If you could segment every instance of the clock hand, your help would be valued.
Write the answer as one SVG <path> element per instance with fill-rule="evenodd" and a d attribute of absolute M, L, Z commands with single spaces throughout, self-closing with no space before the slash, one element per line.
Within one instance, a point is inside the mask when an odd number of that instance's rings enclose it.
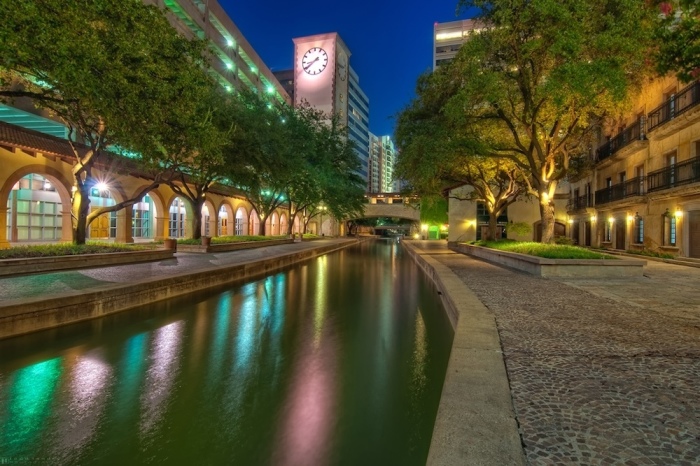
<path fill-rule="evenodd" d="M 319 60 L 319 57 L 316 57 L 316 58 L 307 64 L 304 68 L 304 70 L 309 70 L 307 69 L 317 61 Z"/>

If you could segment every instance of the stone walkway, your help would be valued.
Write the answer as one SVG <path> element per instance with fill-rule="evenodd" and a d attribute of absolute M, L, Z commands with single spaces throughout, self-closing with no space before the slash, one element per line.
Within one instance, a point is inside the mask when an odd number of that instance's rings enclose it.
<path fill-rule="evenodd" d="M 176 253 L 175 258 L 161 261 L 104 267 L 99 267 L 20 276 L 4 277 L 0 278 L 0 302 L 60 294 L 74 294 L 103 285 L 138 282 L 146 279 L 186 273 L 222 266 L 237 264 L 264 259 L 293 252 L 316 248 L 334 243 L 350 241 L 344 238 L 325 238 L 317 240 L 220 253 Z"/>
<path fill-rule="evenodd" d="M 462 255 L 436 250 L 434 257 L 453 271 L 495 315 L 502 345 L 516 414 L 527 460 L 531 465 L 700 465 L 700 291 L 700 269 L 648 261 L 644 278 L 613 281 L 591 280 L 562 282 L 531 276 Z"/>

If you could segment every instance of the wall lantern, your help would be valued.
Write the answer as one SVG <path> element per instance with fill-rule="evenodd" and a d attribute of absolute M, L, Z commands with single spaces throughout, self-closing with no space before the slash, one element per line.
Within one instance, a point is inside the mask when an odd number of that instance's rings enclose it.
<path fill-rule="evenodd" d="M 675 217 L 677 218 L 681 218 L 683 214 L 679 207 L 677 208 L 675 212 Z"/>
<path fill-rule="evenodd" d="M 590 218 L 591 223 L 592 222 L 596 222 L 597 218 L 596 215 L 592 215 Z"/>
<path fill-rule="evenodd" d="M 616 221 L 615 220 L 614 217 L 609 217 L 608 220 L 609 223 L 612 224 Z"/>

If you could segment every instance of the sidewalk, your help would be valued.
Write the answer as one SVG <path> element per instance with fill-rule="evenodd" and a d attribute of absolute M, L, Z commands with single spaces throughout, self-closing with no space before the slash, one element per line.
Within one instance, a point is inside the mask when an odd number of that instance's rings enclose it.
<path fill-rule="evenodd" d="M 643 278 L 616 280 L 582 280 L 556 281 L 528 275 L 459 254 L 447 252 L 444 242 L 432 242 L 424 251 L 459 277 L 495 317 L 510 385 L 511 394 L 527 461 L 534 465 L 565 464 L 696 465 L 700 456 L 700 297 L 697 290 L 700 282 L 700 269 L 649 261 Z"/>
<path fill-rule="evenodd" d="M 252 249 L 219 253 L 175 253 L 175 259 L 153 262 L 71 270 L 13 277 L 0 278 L 0 306 L 5 301 L 23 299 L 35 299 L 44 296 L 53 298 L 58 294 L 71 294 L 105 285 L 139 283 L 148 279 L 193 272 L 224 266 L 271 258 L 295 252 L 308 250 L 349 240 L 345 238 L 325 238 L 316 240 Z"/>

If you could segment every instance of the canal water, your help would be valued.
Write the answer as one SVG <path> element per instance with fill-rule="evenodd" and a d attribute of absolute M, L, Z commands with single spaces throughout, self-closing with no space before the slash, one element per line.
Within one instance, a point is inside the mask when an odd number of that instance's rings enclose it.
<path fill-rule="evenodd" d="M 249 284 L 154 305 L 97 320 L 0 342 L 0 464 L 109 464 L 364 465 L 425 465 L 453 336 L 435 289 L 404 251 L 395 242 L 371 241 L 316 259 Z"/>

